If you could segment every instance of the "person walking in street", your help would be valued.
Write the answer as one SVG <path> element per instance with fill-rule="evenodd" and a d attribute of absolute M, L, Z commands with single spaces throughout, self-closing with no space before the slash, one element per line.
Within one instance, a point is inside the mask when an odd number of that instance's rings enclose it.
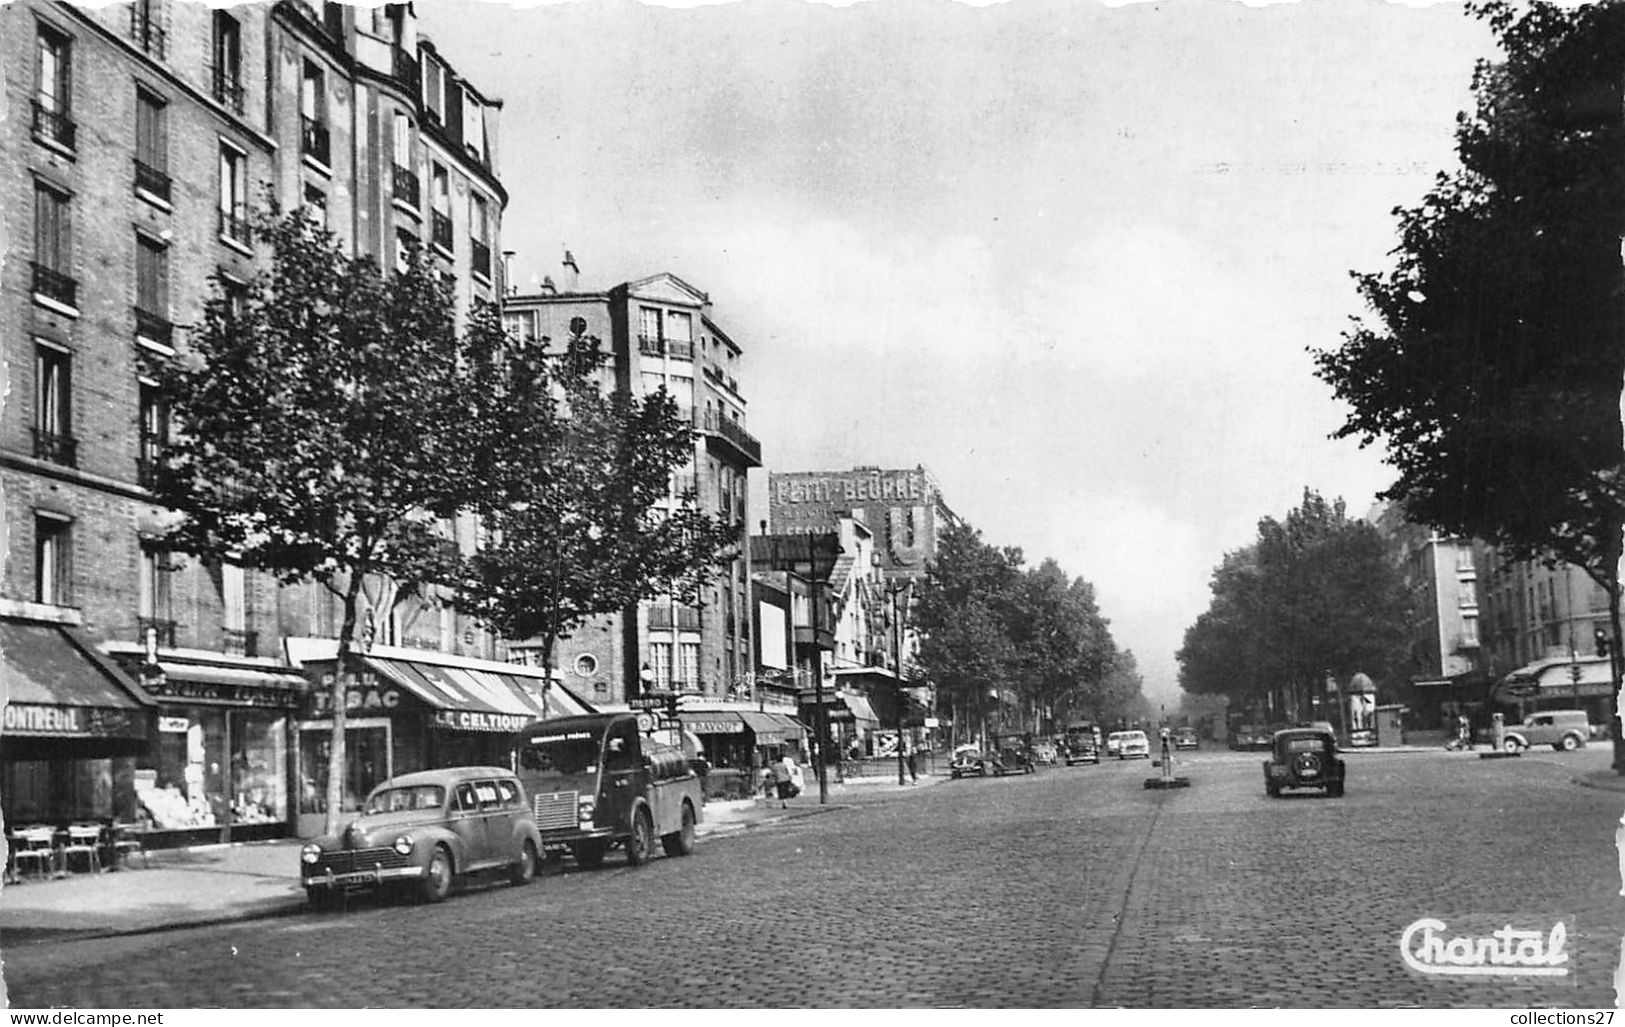
<path fill-rule="evenodd" d="M 903 742 L 904 746 L 905 760 L 907 770 L 911 784 L 917 783 L 917 772 L 916 753 L 914 747 Z"/>
<path fill-rule="evenodd" d="M 774 783 L 782 808 L 787 808 L 787 800 L 794 797 L 801 791 L 797 780 L 800 776 L 799 769 L 787 750 L 780 760 L 771 766 Z"/>

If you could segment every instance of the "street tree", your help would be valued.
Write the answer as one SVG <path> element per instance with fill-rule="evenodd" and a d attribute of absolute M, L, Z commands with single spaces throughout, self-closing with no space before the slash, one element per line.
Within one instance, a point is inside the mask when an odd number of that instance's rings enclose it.
<path fill-rule="evenodd" d="M 1396 210 L 1400 240 L 1391 270 L 1354 276 L 1370 316 L 1354 323 L 1338 348 L 1314 353 L 1318 374 L 1353 409 L 1336 435 L 1382 446 L 1398 476 L 1383 496 L 1399 502 L 1412 521 L 1485 541 L 1513 558 L 1564 562 L 1580 568 L 1607 592 L 1615 654 L 1620 652 L 1620 560 L 1625 508 L 1620 398 L 1625 366 L 1625 289 L 1621 288 L 1619 239 L 1625 235 L 1625 126 L 1620 95 L 1625 73 L 1625 6 L 1615 2 L 1562 8 L 1542 3 L 1517 7 L 1497 0 L 1470 8 L 1494 29 L 1505 57 L 1478 65 L 1474 78 L 1475 109 L 1459 117 L 1455 144 L 1461 167 L 1440 175 L 1418 207 Z M 1617 705 L 1620 660 L 1615 656 L 1615 768 L 1625 772 Z"/>
<path fill-rule="evenodd" d="M 1212 575 L 1210 606 L 1188 630 L 1178 655 L 1181 687 L 1189 692 L 1225 694 L 1236 708 L 1268 710 L 1277 717 L 1289 716 L 1323 695 L 1327 674 L 1344 679 L 1359 671 L 1385 678 L 1405 663 L 1413 603 L 1401 572 L 1392 562 L 1380 535 L 1372 525 L 1348 517 L 1342 501 L 1330 502 L 1306 488 L 1301 504 L 1280 521 L 1268 516 L 1259 522 L 1257 539 L 1247 547 L 1227 555 Z"/>
<path fill-rule="evenodd" d="M 273 573 L 282 583 L 313 582 L 337 596 L 342 614 L 338 640 L 338 670 L 332 686 L 333 729 L 326 794 L 327 830 L 337 830 L 342 807 L 346 675 L 369 582 L 424 583 L 442 580 L 451 568 L 441 520 L 454 514 L 462 497 L 479 490 L 454 445 L 464 405 L 458 366 L 463 340 L 457 331 L 450 292 L 421 252 L 389 274 L 367 259 L 348 258 L 333 236 L 300 211 L 283 216 L 273 212 L 257 220 L 258 241 L 270 251 L 270 264 L 237 293 L 218 280 L 199 326 L 184 337 L 174 358 L 151 364 L 170 417 L 172 439 L 155 467 L 154 498 L 179 514 L 164 544 L 210 562 L 231 562 Z"/>
<path fill-rule="evenodd" d="M 1116 653 L 1107 622 L 1100 614 L 1092 585 L 1082 578 L 1069 579 L 1056 560 L 1046 558 L 1038 567 L 1029 569 L 1018 586 L 1011 605 L 1010 633 L 1018 654 L 1017 689 L 1037 716 L 1063 708 L 1090 709 Z"/>
<path fill-rule="evenodd" d="M 680 603 L 696 603 L 709 574 L 737 553 L 742 527 L 700 509 L 691 489 L 673 497 L 673 477 L 694 459 L 695 433 L 664 388 L 640 398 L 609 386 L 600 340 L 577 330 L 561 349 L 548 349 L 549 340 L 520 339 L 500 333 L 499 312 L 489 308 L 475 317 L 488 323 L 479 338 L 496 341 L 495 349 L 475 355 L 468 373 L 478 395 L 465 456 L 486 487 L 469 501 L 483 528 L 484 543 L 461 561 L 456 604 L 510 639 L 538 639 L 547 681 L 551 682 L 554 646 L 590 617 L 624 611 L 642 600 L 668 595 Z"/>

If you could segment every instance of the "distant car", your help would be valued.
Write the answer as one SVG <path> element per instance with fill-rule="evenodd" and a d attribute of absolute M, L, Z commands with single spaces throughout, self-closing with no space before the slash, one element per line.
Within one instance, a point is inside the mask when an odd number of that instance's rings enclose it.
<path fill-rule="evenodd" d="M 1173 729 L 1171 741 L 1174 748 L 1178 750 L 1199 748 L 1199 740 L 1195 730 L 1188 727 L 1182 727 Z"/>
<path fill-rule="evenodd" d="M 1032 751 L 1032 757 L 1034 762 L 1046 765 L 1053 765 L 1058 762 L 1058 753 L 1054 744 L 1042 741 L 1034 744 Z"/>
<path fill-rule="evenodd" d="M 1236 728 L 1235 732 L 1231 735 L 1230 746 L 1233 750 L 1243 751 L 1250 751 L 1270 748 L 1273 733 L 1270 729 L 1257 725 L 1245 724 Z"/>
<path fill-rule="evenodd" d="M 1005 776 L 1015 774 L 1034 774 L 1035 768 L 1033 760 L 1025 747 L 1007 746 L 1000 749 L 992 760 L 992 770 L 995 776 Z"/>
<path fill-rule="evenodd" d="M 993 770 L 993 759 L 979 750 L 966 750 L 957 754 L 950 764 L 950 776 L 955 779 L 968 776 L 988 776 Z"/>
<path fill-rule="evenodd" d="M 1141 730 L 1130 730 L 1110 733 L 1107 740 L 1107 755 L 1114 755 L 1119 759 L 1150 757 L 1150 745 L 1146 733 Z"/>
<path fill-rule="evenodd" d="M 1098 727 L 1088 721 L 1078 721 L 1067 725 L 1061 754 L 1067 766 L 1085 762 L 1097 764 L 1100 762 L 1101 739 Z"/>
<path fill-rule="evenodd" d="M 1287 788 L 1319 788 L 1332 798 L 1343 797 L 1345 785 L 1345 763 L 1338 757 L 1336 739 L 1333 733 L 1314 728 L 1291 728 L 1278 731 L 1273 737 L 1270 757 L 1263 762 L 1265 788 L 1269 797 L 1278 797 Z"/>
<path fill-rule="evenodd" d="M 1522 724 L 1505 729 L 1503 736 L 1503 750 L 1513 752 L 1536 745 L 1551 745 L 1554 750 L 1570 751 L 1583 747 L 1592 733 L 1587 714 L 1584 710 L 1550 710 L 1528 715 Z"/>
<path fill-rule="evenodd" d="M 392 885 L 415 888 L 424 900 L 437 903 L 447 897 L 455 881 L 476 873 L 503 872 L 516 886 L 529 882 L 535 875 L 543 846 L 522 785 L 511 771 L 493 767 L 462 767 L 417 772 L 390 779 L 371 791 L 358 817 L 337 834 L 319 836 L 301 849 L 301 881 L 312 904 L 322 905 L 351 889 L 381 889 Z"/>

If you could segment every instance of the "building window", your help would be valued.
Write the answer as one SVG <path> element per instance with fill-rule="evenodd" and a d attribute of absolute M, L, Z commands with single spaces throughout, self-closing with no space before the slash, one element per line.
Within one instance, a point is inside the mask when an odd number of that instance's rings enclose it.
<path fill-rule="evenodd" d="M 165 100 L 144 88 L 136 86 L 136 151 L 134 159 L 135 175 L 135 188 L 139 192 L 166 203 L 171 199 L 171 181 L 167 169 L 167 104 Z"/>
<path fill-rule="evenodd" d="M 36 89 L 33 104 L 33 130 L 35 137 L 71 149 L 75 146 L 75 124 L 72 118 L 71 88 L 72 38 L 41 23 L 37 30 L 37 48 Z"/>
<path fill-rule="evenodd" d="M 413 168 L 411 144 L 411 123 L 408 115 L 397 111 L 393 117 L 394 157 L 393 180 L 393 197 L 415 209 L 419 206 L 420 200 L 419 192 L 420 186 L 418 177 Z"/>
<path fill-rule="evenodd" d="M 408 270 L 420 244 L 416 236 L 404 229 L 397 229 L 396 236 L 396 268 L 398 272 L 404 273 Z"/>
<path fill-rule="evenodd" d="M 328 201 L 325 191 L 317 185 L 307 183 L 304 188 L 304 205 L 313 220 L 323 228 L 329 228 Z"/>
<path fill-rule="evenodd" d="M 170 344 L 172 331 L 168 317 L 169 309 L 168 254 L 165 244 L 141 233 L 136 234 L 136 310 L 138 335 L 166 346 Z"/>
<path fill-rule="evenodd" d="M 49 605 L 68 605 L 71 601 L 71 519 L 38 511 L 35 516 L 35 601 Z"/>
<path fill-rule="evenodd" d="M 220 270 L 215 280 L 225 302 L 228 314 L 233 321 L 242 318 L 247 311 L 248 289 L 247 283 Z"/>
<path fill-rule="evenodd" d="M 486 199 L 471 190 L 469 207 L 471 247 L 471 271 L 489 280 L 491 272 L 491 258 L 489 208 Z"/>
<path fill-rule="evenodd" d="M 131 7 L 131 38 L 143 51 L 160 60 L 166 56 L 166 35 L 160 24 L 160 0 L 135 0 Z"/>
<path fill-rule="evenodd" d="M 691 314 L 673 311 L 665 314 L 665 337 L 667 341 L 667 350 L 670 356 L 693 359 L 692 325 Z"/>
<path fill-rule="evenodd" d="M 139 425 L 138 480 L 142 486 L 150 489 L 155 485 L 158 462 L 168 441 L 169 427 L 168 407 L 156 382 L 148 378 L 142 378 L 138 380 L 139 392 Z"/>
<path fill-rule="evenodd" d="M 151 540 L 142 540 L 138 576 L 138 615 L 144 628 L 155 627 L 160 631 L 160 645 L 173 646 L 174 621 L 172 598 L 172 580 L 175 569 L 174 558 L 170 552 Z"/>
<path fill-rule="evenodd" d="M 71 363 L 68 351 L 42 341 L 36 341 L 35 351 L 36 387 L 33 455 L 38 459 L 68 466 L 76 466 L 76 444 L 71 434 Z"/>
<path fill-rule="evenodd" d="M 477 161 L 483 164 L 486 156 L 483 110 L 481 103 L 472 93 L 465 93 L 463 100 L 463 136 L 466 149 Z"/>
<path fill-rule="evenodd" d="M 432 189 L 432 212 L 431 216 L 432 242 L 448 252 L 453 251 L 453 231 L 450 213 L 450 199 L 449 176 L 446 167 L 436 162 L 431 165 Z"/>
<path fill-rule="evenodd" d="M 247 612 L 248 593 L 245 569 L 239 564 L 227 561 L 220 566 L 223 625 L 222 650 L 244 656 L 258 656 L 256 633 L 248 629 Z"/>
<path fill-rule="evenodd" d="M 680 690 L 698 690 L 700 686 L 699 670 L 700 658 L 700 643 L 683 642 L 679 647 L 679 664 L 678 686 Z"/>
<path fill-rule="evenodd" d="M 250 228 L 247 217 L 246 153 L 222 141 L 219 154 L 219 230 L 222 237 L 246 246 L 251 240 Z"/>
<path fill-rule="evenodd" d="M 324 85 L 325 77 L 320 66 L 309 60 L 304 60 L 301 87 L 301 152 L 325 167 L 330 164 L 330 136 L 327 121 Z"/>
<path fill-rule="evenodd" d="M 76 279 L 69 274 L 71 263 L 69 194 L 41 181 L 35 180 L 35 249 L 33 265 L 33 291 L 35 295 L 77 311 Z"/>
<path fill-rule="evenodd" d="M 1465 616 L 1462 620 L 1461 646 L 1467 648 L 1475 648 L 1480 645 L 1478 627 L 1478 618 L 1474 616 Z"/>
<path fill-rule="evenodd" d="M 214 98 L 239 115 L 244 111 L 244 88 L 242 81 L 241 30 L 236 18 L 222 10 L 215 10 L 213 24 L 213 86 Z"/>
<path fill-rule="evenodd" d="M 445 72 L 439 62 L 425 54 L 422 67 L 423 102 L 430 120 L 438 124 L 443 124 L 445 120 Z"/>
<path fill-rule="evenodd" d="M 670 691 L 672 684 L 672 644 L 668 642 L 651 642 L 650 646 L 651 662 L 654 680 L 653 685 L 656 691 Z"/>

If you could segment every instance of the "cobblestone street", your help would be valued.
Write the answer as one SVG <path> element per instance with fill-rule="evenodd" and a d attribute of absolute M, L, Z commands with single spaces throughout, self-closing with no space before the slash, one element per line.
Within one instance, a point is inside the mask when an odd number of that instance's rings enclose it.
<path fill-rule="evenodd" d="M 915 792 L 843 796 L 844 809 L 704 842 L 695 855 L 630 870 L 615 854 L 601 871 L 554 873 L 525 888 L 483 887 L 432 907 L 362 901 L 346 911 L 123 938 L 23 946 L 3 953 L 12 1003 L 19 1006 L 837 1006 L 1611 1006 L 1625 918 L 1613 838 L 1625 796 L 1575 785 L 1572 777 L 1607 766 L 1606 745 L 1495 761 L 1448 753 L 1350 754 L 1347 798 L 1264 797 L 1256 755 L 1203 751 L 1180 763 L 1189 790 L 1146 791 L 1147 761 L 1046 769 L 1025 778 L 953 781 Z M 1423 916 L 1544 927 L 1567 920 L 1571 979 L 1423 977 L 1402 965 L 1397 940 L 1407 924 Z"/>

